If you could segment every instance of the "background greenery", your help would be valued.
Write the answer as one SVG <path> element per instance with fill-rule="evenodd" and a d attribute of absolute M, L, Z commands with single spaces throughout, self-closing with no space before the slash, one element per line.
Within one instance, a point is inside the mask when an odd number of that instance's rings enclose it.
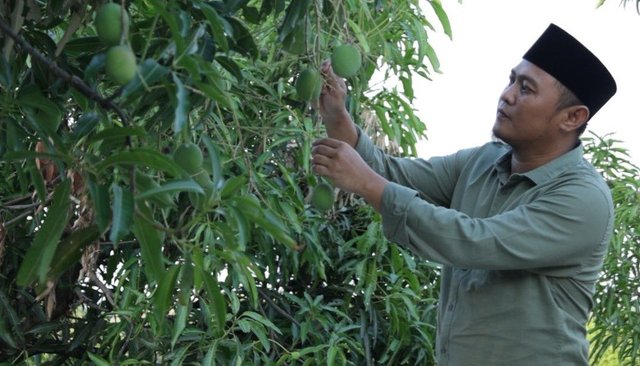
<path fill-rule="evenodd" d="M 189 364 L 433 364 L 439 269 L 383 238 L 378 214 L 358 198 L 339 191 L 333 209 L 324 214 L 308 206 L 309 193 L 321 179 L 309 172 L 310 143 L 324 134 L 322 124 L 306 103 L 297 100 L 293 86 L 299 69 L 319 66 L 337 44 L 353 43 L 363 52 L 365 64 L 351 80 L 347 106 L 356 123 L 387 153 L 415 157 L 417 140 L 426 136 L 425 126 L 413 113 L 413 76 L 429 78 L 440 66 L 427 37 L 434 31 L 451 35 L 451 27 L 439 1 L 283 0 L 178 1 L 136 0 L 123 2 L 132 21 L 127 40 L 136 55 L 139 69 L 135 79 L 120 89 L 104 76 L 104 48 L 97 39 L 92 21 L 99 4 L 85 0 L 13 0 L 0 3 L 1 22 L 20 34 L 18 41 L 0 32 L 0 158 L 0 360 L 13 363 L 58 365 L 91 362 L 101 365 L 154 363 Z M 616 231 L 600 282 L 592 321 L 594 325 L 593 357 L 611 347 L 631 364 L 638 362 L 637 229 L 638 171 L 609 137 L 586 140 L 593 161 L 610 183 L 616 204 Z M 197 144 L 205 154 L 204 168 L 215 184 L 214 198 L 206 205 L 194 207 L 200 187 L 171 157 L 177 145 L 188 140 Z M 376 69 L 398 78 L 403 88 L 375 88 L 369 83 Z M 433 20 L 422 13 L 421 4 L 434 8 Z"/>

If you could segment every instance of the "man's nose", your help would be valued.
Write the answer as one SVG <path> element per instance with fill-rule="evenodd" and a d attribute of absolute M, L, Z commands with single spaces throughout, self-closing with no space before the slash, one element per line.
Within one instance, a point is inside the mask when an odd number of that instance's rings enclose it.
<path fill-rule="evenodd" d="M 514 86 L 518 85 L 516 84 L 518 83 L 512 83 L 511 85 L 507 85 L 500 95 L 500 99 L 504 101 L 506 103 L 512 106 L 515 102 L 515 95 Z"/>

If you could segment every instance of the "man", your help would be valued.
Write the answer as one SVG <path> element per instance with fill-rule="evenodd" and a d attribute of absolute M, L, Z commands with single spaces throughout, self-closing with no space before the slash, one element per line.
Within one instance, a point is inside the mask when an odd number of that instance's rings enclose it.
<path fill-rule="evenodd" d="M 436 355 L 439 365 L 588 365 L 588 344 L 585 327 L 593 302 L 594 286 L 612 233 L 613 207 L 609 189 L 601 177 L 583 157 L 583 147 L 579 139 L 586 123 L 616 92 L 616 84 L 604 65 L 576 39 L 552 23 L 511 71 L 510 81 L 500 96 L 493 134 L 505 143 L 492 142 L 476 148 L 462 150 L 450 156 L 422 160 L 385 156 L 351 120 L 344 106 L 346 91 L 344 81 L 334 76 L 328 62 L 322 66 L 327 79 L 320 98 L 313 106 L 321 112 L 329 138 L 316 140 L 312 146 L 313 171 L 329 178 L 337 187 L 364 197 L 383 217 L 383 233 L 389 240 L 408 247 L 423 258 L 443 264 L 439 305 Z"/>

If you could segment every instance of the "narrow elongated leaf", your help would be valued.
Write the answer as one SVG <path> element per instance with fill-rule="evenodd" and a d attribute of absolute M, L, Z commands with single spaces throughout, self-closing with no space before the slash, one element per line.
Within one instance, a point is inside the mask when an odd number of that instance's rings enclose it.
<path fill-rule="evenodd" d="M 3 156 L 1 160 L 8 162 L 13 161 L 18 161 L 26 159 L 34 159 L 38 158 L 43 159 L 60 159 L 66 161 L 66 157 L 58 154 L 47 153 L 43 152 L 29 151 L 7 151 Z"/>
<path fill-rule="evenodd" d="M 77 140 L 78 139 L 90 133 L 96 127 L 100 120 L 100 116 L 96 111 L 92 111 L 83 114 L 78 120 L 73 130 L 74 136 Z"/>
<path fill-rule="evenodd" d="M 162 185 L 158 187 L 152 188 L 136 195 L 135 199 L 138 200 L 144 199 L 158 195 L 162 193 L 173 192 L 193 192 L 201 194 L 204 194 L 203 188 L 194 181 L 190 179 L 185 179 L 183 180 L 179 180 L 169 181 Z"/>
<path fill-rule="evenodd" d="M 278 333 L 278 334 L 282 334 L 282 333 L 278 327 L 269 320 L 261 315 L 252 311 L 246 311 L 241 315 L 250 317 L 255 320 L 272 329 Z"/>
<path fill-rule="evenodd" d="M 231 178 L 225 182 L 220 192 L 221 197 L 224 198 L 232 194 L 233 193 L 246 183 L 247 179 L 246 175 L 240 175 L 235 177 Z"/>
<path fill-rule="evenodd" d="M 239 249 L 242 251 L 246 250 L 246 246 L 249 239 L 250 231 L 249 224 L 244 214 L 234 206 L 227 206 L 227 208 L 233 215 L 236 220 L 238 228 L 239 245 Z"/>
<path fill-rule="evenodd" d="M 179 304 L 177 307 L 175 321 L 173 325 L 172 334 L 171 345 L 172 349 L 173 349 L 178 339 L 185 327 L 187 318 L 188 317 L 189 307 L 186 305 Z"/>
<path fill-rule="evenodd" d="M 11 305 L 8 297 L 1 287 L 0 289 L 0 306 L 1 314 L 0 318 L 7 316 L 11 325 L 11 329 L 19 330 L 21 321 L 17 314 L 15 310 Z M 25 339 L 23 333 L 20 331 L 16 331 L 15 334 L 21 342 L 19 343 L 24 343 Z M 10 331 L 8 334 L 11 335 Z"/>
<path fill-rule="evenodd" d="M 181 176 L 188 177 L 188 173 L 166 156 L 156 151 L 140 148 L 128 151 L 124 151 L 113 154 L 101 162 L 95 165 L 95 169 L 99 173 L 103 171 L 110 166 L 119 164 L 122 165 L 138 165 L 152 168 L 158 170 L 164 171 L 175 176 Z"/>
<path fill-rule="evenodd" d="M 161 233 L 146 221 L 137 215 L 136 214 L 133 227 L 133 231 L 137 239 L 140 243 L 143 259 L 148 273 L 152 276 L 156 283 L 160 283 L 164 273 L 164 265 L 162 255 L 162 244 Z M 149 220 L 153 222 L 153 217 L 150 209 L 144 205 L 138 205 L 140 212 Z"/>
<path fill-rule="evenodd" d="M 173 72 L 172 76 L 174 83 L 177 87 L 176 96 L 177 104 L 175 108 L 175 114 L 173 126 L 175 132 L 181 132 L 184 128 L 187 122 L 187 117 L 189 106 L 189 102 L 187 96 L 187 92 L 181 80 Z"/>
<path fill-rule="evenodd" d="M 110 363 L 100 356 L 94 354 L 90 352 L 87 352 L 87 354 L 92 361 L 98 366 L 110 366 Z"/>
<path fill-rule="evenodd" d="M 452 32 L 450 23 L 447 15 L 442 7 L 439 3 L 440 2 L 433 1 L 429 1 L 430 5 L 432 6 L 442 25 L 444 30 L 445 34 L 449 36 L 450 39 L 452 39 Z"/>
<path fill-rule="evenodd" d="M 114 183 L 111 188 L 113 192 L 113 201 L 112 205 L 113 219 L 109 238 L 115 245 L 125 236 L 129 233 L 132 222 L 134 207 L 133 194 L 128 188 L 124 188 Z"/>
<path fill-rule="evenodd" d="M 109 202 L 109 194 L 108 189 L 106 186 L 96 183 L 93 179 L 89 179 L 89 184 L 88 182 L 90 196 L 95 209 L 96 217 L 96 222 L 98 226 L 100 233 L 104 233 L 109 225 L 111 213 Z"/>
<path fill-rule="evenodd" d="M 205 4 L 201 4 L 201 9 L 207 20 L 212 32 L 212 35 L 217 45 L 221 48 L 226 52 L 229 52 L 229 47 L 228 42 L 224 33 L 223 22 L 224 20 L 220 16 L 215 9 Z"/>
<path fill-rule="evenodd" d="M 51 268 L 47 276 L 48 279 L 57 280 L 63 272 L 79 261 L 82 256 L 84 248 L 98 239 L 100 233 L 97 226 L 90 226 L 74 232 L 63 240 L 58 247 L 55 253 Z"/>
<path fill-rule="evenodd" d="M 202 277 L 204 285 L 214 308 L 214 312 L 216 317 L 218 334 L 223 334 L 224 327 L 226 322 L 226 303 L 219 287 L 217 279 L 208 271 L 203 268 L 203 264 L 198 261 L 195 261 L 197 269 Z"/>
<path fill-rule="evenodd" d="M 217 189 L 221 188 L 220 186 L 222 179 L 222 169 L 220 161 L 218 154 L 217 149 L 208 136 L 204 136 L 202 140 L 205 144 L 211 160 L 213 177 L 212 178 L 214 185 Z"/>
<path fill-rule="evenodd" d="M 13 80 L 11 72 L 11 67 L 9 63 L 7 61 L 3 54 L 0 54 L 0 84 L 3 85 L 5 90 L 7 90 L 12 86 Z"/>
<path fill-rule="evenodd" d="M 177 265 L 173 265 L 163 274 L 162 280 L 158 282 L 158 287 L 153 297 L 153 301 L 154 311 L 156 318 L 159 323 L 163 322 L 167 311 L 170 307 L 175 289 L 175 284 L 180 267 Z"/>
<path fill-rule="evenodd" d="M 135 93 L 137 93 L 154 84 L 163 78 L 170 70 L 166 67 L 161 65 L 153 59 L 147 59 L 139 64 L 137 73 L 133 80 L 123 87 L 122 98 L 127 98 Z"/>
<path fill-rule="evenodd" d="M 147 132 L 143 128 L 137 127 L 119 127 L 115 127 L 109 128 L 99 132 L 89 138 L 87 141 L 88 144 L 94 144 L 99 141 L 107 139 L 116 139 L 123 138 L 129 136 L 140 136 L 144 137 L 147 136 Z"/>
<path fill-rule="evenodd" d="M 46 200 L 47 192 L 43 177 L 40 171 L 37 167 L 34 161 L 30 161 L 26 164 L 29 166 L 29 172 L 32 181 L 36 189 L 40 202 L 44 203 Z"/>
<path fill-rule="evenodd" d="M 182 54 L 185 48 L 184 41 L 184 37 L 181 33 L 178 22 L 174 16 L 174 13 L 169 10 L 171 10 L 167 5 L 173 3 L 168 3 L 157 0 L 148 0 L 165 21 L 169 27 L 172 35 L 172 39 L 176 46 L 176 54 Z"/>
<path fill-rule="evenodd" d="M 69 198 L 71 187 L 71 180 L 66 178 L 55 190 L 53 196 L 53 202 L 47 213 L 46 217 L 43 224 L 37 232 L 32 245 L 27 252 L 21 264 L 17 277 L 17 284 L 24 287 L 28 285 L 39 276 L 40 282 L 43 282 L 54 254 L 60 238 L 70 218 L 69 211 Z"/>
<path fill-rule="evenodd" d="M 194 273 L 193 264 L 190 253 L 187 251 L 184 256 L 184 264 L 182 265 L 182 269 L 180 279 L 180 301 L 182 305 L 186 305 L 189 303 L 190 297 L 194 283 Z"/>

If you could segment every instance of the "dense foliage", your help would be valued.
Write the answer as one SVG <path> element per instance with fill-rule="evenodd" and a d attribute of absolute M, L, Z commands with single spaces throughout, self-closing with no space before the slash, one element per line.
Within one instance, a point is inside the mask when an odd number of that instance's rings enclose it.
<path fill-rule="evenodd" d="M 429 1 L 437 28 L 426 19 L 417 0 L 226 0 L 137 0 L 121 2 L 131 25 L 119 40 L 134 53 L 138 70 L 128 83 L 128 72 L 111 63 L 107 45 L 96 35 L 95 12 L 103 5 L 85 0 L 14 0 L 0 3 L 1 46 L 0 69 L 0 198 L 0 361 L 63 364 L 90 362 L 101 365 L 154 363 L 217 364 L 428 364 L 433 362 L 438 271 L 382 238 L 379 216 L 358 198 L 339 191 L 332 209 L 325 214 L 309 206 L 310 191 L 323 180 L 309 172 L 310 143 L 324 134 L 321 121 L 295 93 L 295 79 L 302 68 L 317 67 L 339 44 L 354 44 L 363 55 L 363 66 L 349 82 L 348 108 L 356 121 L 387 150 L 415 156 L 415 142 L 425 134 L 425 126 L 413 113 L 412 74 L 426 77 L 440 67 L 426 31 L 452 32 L 439 0 Z M 205 158 L 197 175 L 186 172 L 193 160 L 171 156 L 182 143 L 195 143 Z M 380 67 L 403 82 L 402 92 L 369 85 L 372 75 Z"/>

